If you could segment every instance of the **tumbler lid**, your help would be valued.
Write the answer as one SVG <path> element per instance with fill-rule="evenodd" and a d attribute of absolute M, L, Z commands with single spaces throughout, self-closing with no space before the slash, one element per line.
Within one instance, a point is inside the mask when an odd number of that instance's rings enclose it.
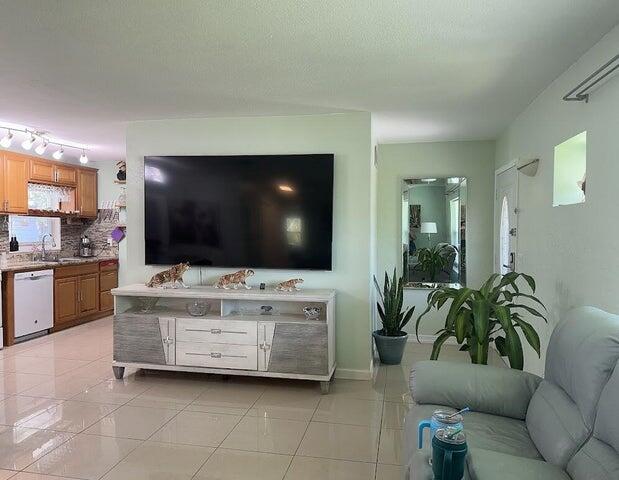
<path fill-rule="evenodd" d="M 461 414 L 454 415 L 454 412 L 442 410 L 437 410 L 433 412 L 433 417 L 439 422 L 443 424 L 458 424 L 462 422 L 463 418 Z"/>
<path fill-rule="evenodd" d="M 464 432 L 458 429 L 450 428 L 443 429 L 438 429 L 435 435 L 437 439 L 443 442 L 456 445 L 460 445 L 466 443 L 466 436 Z"/>

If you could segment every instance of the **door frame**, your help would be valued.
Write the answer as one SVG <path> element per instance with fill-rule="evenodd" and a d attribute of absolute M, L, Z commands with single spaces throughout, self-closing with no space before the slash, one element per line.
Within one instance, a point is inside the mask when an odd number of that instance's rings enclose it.
<path fill-rule="evenodd" d="M 519 220 L 519 173 L 516 160 L 513 160 L 495 170 L 494 179 L 493 210 L 493 257 L 492 261 L 493 265 L 493 272 L 497 274 L 497 257 L 499 245 L 497 230 L 499 227 L 497 223 L 498 198 L 497 183 L 498 176 L 512 168 L 516 168 L 515 183 L 515 208 L 516 210 L 515 215 L 516 221 L 514 226 L 516 229 L 516 239 L 514 251 L 514 259 L 515 271 L 518 264 L 518 248 Z"/>

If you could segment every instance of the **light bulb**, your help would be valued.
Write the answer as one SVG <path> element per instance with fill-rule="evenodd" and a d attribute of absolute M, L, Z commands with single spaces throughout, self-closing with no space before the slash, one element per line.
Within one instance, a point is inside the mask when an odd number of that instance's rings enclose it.
<path fill-rule="evenodd" d="M 10 147 L 12 143 L 13 135 L 9 129 L 7 133 L 0 141 L 0 145 L 5 148 L 9 148 Z"/>
<path fill-rule="evenodd" d="M 35 152 L 40 155 L 43 155 L 45 152 L 48 146 L 48 142 L 45 140 L 43 140 L 41 144 L 40 144 L 35 148 Z"/>
<path fill-rule="evenodd" d="M 21 145 L 24 150 L 30 150 L 34 144 L 36 140 L 36 138 L 31 134 L 30 138 L 27 139 L 23 141 Z"/>
<path fill-rule="evenodd" d="M 60 149 L 53 153 L 53 158 L 57 160 L 60 160 L 62 157 L 64 153 L 63 147 L 61 145 Z"/>
<path fill-rule="evenodd" d="M 80 163 L 83 164 L 87 164 L 89 160 L 84 150 L 83 150 L 81 155 L 79 159 Z"/>

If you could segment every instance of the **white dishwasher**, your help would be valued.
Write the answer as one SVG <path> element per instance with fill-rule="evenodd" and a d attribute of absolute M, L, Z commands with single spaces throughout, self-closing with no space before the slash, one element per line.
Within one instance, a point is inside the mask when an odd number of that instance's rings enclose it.
<path fill-rule="evenodd" d="M 17 273 L 14 277 L 14 318 L 15 338 L 26 336 L 49 329 L 53 327 L 53 269 L 29 272 Z"/>

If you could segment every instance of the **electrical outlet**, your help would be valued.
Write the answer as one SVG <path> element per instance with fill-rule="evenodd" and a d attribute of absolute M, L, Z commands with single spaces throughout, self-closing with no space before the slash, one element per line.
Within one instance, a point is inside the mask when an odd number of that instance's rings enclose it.
<path fill-rule="evenodd" d="M 113 239 L 111 238 L 107 238 L 107 244 L 110 246 L 114 245 L 113 244 Z"/>

